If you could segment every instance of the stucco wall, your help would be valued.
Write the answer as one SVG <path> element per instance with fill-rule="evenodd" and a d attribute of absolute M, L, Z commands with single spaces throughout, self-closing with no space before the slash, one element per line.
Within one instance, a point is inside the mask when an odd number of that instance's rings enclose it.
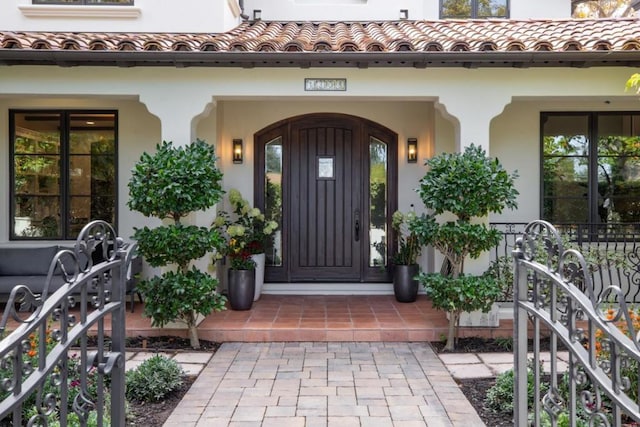
<path fill-rule="evenodd" d="M 319 112 L 329 112 L 350 114 L 368 119 L 386 126 L 398 134 L 399 182 L 399 208 L 406 210 L 413 204 L 419 209 L 420 203 L 414 189 L 424 172 L 422 159 L 432 150 L 433 139 L 434 110 L 431 102 L 364 102 L 316 101 L 270 101 L 227 101 L 218 103 L 219 117 L 219 154 L 223 171 L 225 189 L 236 188 L 249 200 L 253 200 L 254 153 L 253 148 L 253 134 L 271 124 L 287 118 L 303 114 Z M 231 164 L 231 141 L 238 138 L 244 139 L 245 159 L 243 164 Z M 418 155 L 421 160 L 415 164 L 408 164 L 406 160 L 406 142 L 411 136 L 419 140 Z M 200 134 L 204 124 L 211 120 L 206 118 L 201 121 L 197 131 Z"/>

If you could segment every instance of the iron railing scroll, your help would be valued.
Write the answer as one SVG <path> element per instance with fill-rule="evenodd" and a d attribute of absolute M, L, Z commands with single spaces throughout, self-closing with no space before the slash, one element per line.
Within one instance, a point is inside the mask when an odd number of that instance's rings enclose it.
<path fill-rule="evenodd" d="M 102 221 L 93 221 L 84 227 L 72 248 L 60 250 L 51 262 L 44 290 L 39 296 L 23 285 L 16 286 L 11 293 L 0 324 L 0 425 L 27 426 L 48 426 L 57 417 L 61 426 L 66 426 L 70 418 L 77 418 L 82 426 L 86 426 L 89 419 L 98 426 L 125 426 L 125 285 L 127 268 L 135 251 L 135 244 L 125 245 L 112 226 Z M 65 283 L 54 292 L 50 292 L 51 279 L 58 269 L 63 273 Z M 16 309 L 17 303 L 31 305 L 33 311 L 26 314 Z M 10 319 L 19 326 L 9 332 L 8 327 Z M 110 339 L 105 333 L 105 325 L 111 325 Z"/>
<path fill-rule="evenodd" d="M 624 292 L 619 285 L 611 284 L 598 295 L 595 291 L 585 259 L 577 249 L 565 249 L 559 233 L 550 223 L 535 220 L 527 225 L 513 252 L 514 262 L 514 378 L 514 426 L 562 425 L 579 426 L 621 426 L 631 422 L 640 422 L 639 383 L 640 351 L 638 323 L 632 307 L 627 305 Z M 534 395 L 533 403 L 528 403 L 528 372 L 532 372 Z M 548 353 L 540 351 L 542 338 L 549 341 Z M 533 349 L 528 349 L 528 340 L 532 336 Z"/>
<path fill-rule="evenodd" d="M 569 246 L 578 249 L 583 255 L 587 262 L 595 295 L 600 296 L 609 285 L 614 284 L 620 287 L 624 292 L 627 303 L 640 303 L 640 223 L 603 223 L 599 224 L 587 223 L 561 223 L 553 225 L 562 237 L 565 247 Z M 502 241 L 490 251 L 491 271 L 504 286 L 505 292 L 500 301 L 508 302 L 512 301 L 511 289 L 512 277 L 512 263 L 511 254 L 517 240 L 522 234 L 528 223 L 501 223 L 493 222 L 490 227 L 499 230 L 502 234 Z"/>

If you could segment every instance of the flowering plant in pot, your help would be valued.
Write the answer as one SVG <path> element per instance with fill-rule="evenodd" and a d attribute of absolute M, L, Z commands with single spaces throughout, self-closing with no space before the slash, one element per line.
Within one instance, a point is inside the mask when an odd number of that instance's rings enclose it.
<path fill-rule="evenodd" d="M 277 227 L 277 223 L 266 220 L 264 214 L 257 208 L 252 208 L 237 189 L 232 189 L 227 196 L 232 209 L 231 213 L 221 210 L 212 224 L 226 239 L 226 244 L 221 247 L 216 258 L 226 257 L 229 261 L 230 275 L 238 275 L 230 271 L 237 271 L 254 270 L 254 288 L 251 301 L 255 301 L 259 298 L 264 278 L 264 250 L 266 243 Z M 237 290 L 232 290 L 232 279 L 229 283 L 230 300 L 231 294 Z"/>
<path fill-rule="evenodd" d="M 234 246 L 235 251 L 242 249 L 247 251 L 251 254 L 259 254 L 264 253 L 266 243 L 277 228 L 277 223 L 274 221 L 267 221 L 264 214 L 257 208 L 252 208 L 247 200 L 244 199 L 239 191 L 235 189 L 231 189 L 228 195 L 228 199 L 231 206 L 231 214 L 225 211 L 220 211 L 214 221 L 214 226 L 228 235 L 229 239 L 235 239 Z"/>
<path fill-rule="evenodd" d="M 394 266 L 394 273 L 393 277 L 394 289 L 394 295 L 399 302 L 412 302 L 417 299 L 418 287 L 418 282 L 415 278 L 419 271 L 417 260 L 421 252 L 421 246 L 419 242 L 417 234 L 410 229 L 410 224 L 417 218 L 413 211 L 406 213 L 399 211 L 395 211 L 392 217 L 392 227 L 395 232 L 397 241 L 397 249 L 392 258 Z"/>

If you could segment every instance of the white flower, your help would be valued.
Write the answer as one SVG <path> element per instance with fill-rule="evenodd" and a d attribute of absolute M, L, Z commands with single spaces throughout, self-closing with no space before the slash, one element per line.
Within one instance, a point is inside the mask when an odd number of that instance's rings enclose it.
<path fill-rule="evenodd" d="M 230 202 L 234 205 L 243 201 L 241 194 L 237 189 L 232 189 L 229 191 L 229 195 L 228 197 Z"/>
<path fill-rule="evenodd" d="M 227 232 L 231 237 L 244 235 L 245 231 L 245 227 L 241 225 L 233 225 L 228 228 Z"/>
<path fill-rule="evenodd" d="M 266 223 L 264 230 L 264 234 L 269 235 L 273 233 L 277 228 L 278 224 L 274 221 L 270 221 Z"/>

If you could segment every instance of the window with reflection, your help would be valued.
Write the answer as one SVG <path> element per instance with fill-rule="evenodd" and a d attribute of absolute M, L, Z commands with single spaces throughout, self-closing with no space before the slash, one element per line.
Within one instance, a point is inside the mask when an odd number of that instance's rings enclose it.
<path fill-rule="evenodd" d="M 388 235 L 387 224 L 387 190 L 388 186 L 387 179 L 387 161 L 388 157 L 387 146 L 384 142 L 372 137 L 369 144 L 369 191 L 370 203 L 369 240 L 370 244 L 369 253 L 369 267 L 387 266 L 387 239 Z"/>
<path fill-rule="evenodd" d="M 542 113 L 542 123 L 543 177 L 542 200 L 543 218 L 554 223 L 627 223 L 640 221 L 640 113 L 618 112 L 597 113 Z"/>
<path fill-rule="evenodd" d="M 265 183 L 264 212 L 266 221 L 275 221 L 278 225 L 276 230 L 267 243 L 265 247 L 266 259 L 266 265 L 271 266 L 282 266 L 282 208 L 283 210 L 282 197 L 283 159 L 283 149 L 282 138 L 279 137 L 265 144 Z"/>
<path fill-rule="evenodd" d="M 74 239 L 85 224 L 92 220 L 101 219 L 115 225 L 116 217 L 116 112 L 36 111 L 10 111 L 12 165 L 11 172 L 12 201 L 11 206 L 11 239 Z"/>
<path fill-rule="evenodd" d="M 488 18 L 508 18 L 508 0 L 441 0 L 440 7 L 440 17 L 443 19 L 451 18 L 452 19 L 465 19 Z"/>

